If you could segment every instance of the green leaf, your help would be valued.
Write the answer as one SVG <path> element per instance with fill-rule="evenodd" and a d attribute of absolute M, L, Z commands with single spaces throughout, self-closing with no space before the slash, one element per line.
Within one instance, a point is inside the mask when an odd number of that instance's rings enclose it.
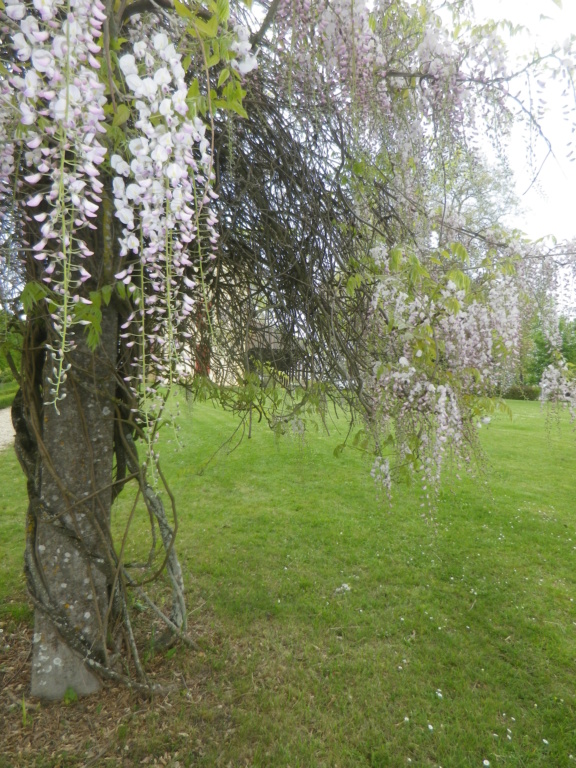
<path fill-rule="evenodd" d="M 221 87 L 226 81 L 229 77 L 230 75 L 230 71 L 228 68 L 224 68 L 220 74 L 218 81 L 218 87 Z"/>
<path fill-rule="evenodd" d="M 362 282 L 362 277 L 360 274 L 356 274 L 350 276 L 347 281 L 346 286 L 346 291 L 349 296 L 354 296 L 357 289 L 361 286 Z"/>
<path fill-rule="evenodd" d="M 94 352 L 100 343 L 101 330 L 97 330 L 91 325 L 87 326 L 88 330 L 87 337 L 87 341 L 89 348 Z"/>
<path fill-rule="evenodd" d="M 358 446 L 361 440 L 365 439 L 366 433 L 364 429 L 360 429 L 355 435 L 353 439 L 352 444 L 354 446 Z"/>
<path fill-rule="evenodd" d="M 219 23 L 218 17 L 214 14 L 207 22 L 197 17 L 194 18 L 194 27 L 188 30 L 193 34 L 197 35 L 199 33 L 202 38 L 208 39 L 212 39 L 217 36 Z"/>
<path fill-rule="evenodd" d="M 194 15 L 190 8 L 184 3 L 179 0 L 175 0 L 174 7 L 177 13 L 181 18 L 185 18 L 190 19 L 194 18 Z"/>
<path fill-rule="evenodd" d="M 452 281 L 456 286 L 460 290 L 465 290 L 467 293 L 470 289 L 471 283 L 469 276 L 457 269 L 453 269 L 448 273 L 446 277 L 447 281 Z"/>
<path fill-rule="evenodd" d="M 110 285 L 106 285 L 101 288 L 101 291 L 102 297 L 106 306 L 110 303 L 111 295 L 112 295 L 113 287 Z"/>
<path fill-rule="evenodd" d="M 249 117 L 245 109 L 239 101 L 231 101 L 227 103 L 227 108 L 235 112 L 239 115 L 244 118 Z"/>
<path fill-rule="evenodd" d="M 418 259 L 415 254 L 411 254 L 409 259 L 410 263 L 410 270 L 409 274 L 411 282 L 415 284 L 419 283 L 422 278 L 429 277 L 427 270 L 423 266 Z"/>
<path fill-rule="evenodd" d="M 200 114 L 204 116 L 207 112 L 207 99 L 203 96 L 198 96 L 191 104 L 189 101 L 189 104 L 193 113 L 197 110 Z"/>
<path fill-rule="evenodd" d="M 122 49 L 122 45 L 128 40 L 125 38 L 115 38 L 110 41 L 110 47 L 112 51 L 119 51 Z M 102 46 L 103 40 L 101 37 L 98 41 L 98 45 Z"/>
<path fill-rule="evenodd" d="M 217 0 L 216 7 L 216 11 L 218 18 L 222 22 L 228 21 L 230 15 L 229 0 Z"/>
<path fill-rule="evenodd" d="M 65 692 L 63 699 L 63 703 L 68 706 L 78 701 L 78 696 L 76 692 L 72 687 L 68 687 Z"/>
<path fill-rule="evenodd" d="M 192 82 L 188 90 L 187 99 L 192 99 L 198 97 L 200 93 L 199 83 L 196 77 Z"/>
<path fill-rule="evenodd" d="M 118 127 L 126 123 L 130 116 L 131 112 L 129 108 L 126 104 L 120 104 L 117 109 L 112 123 L 114 127 Z"/>
<path fill-rule="evenodd" d="M 213 40 L 210 45 L 206 45 L 206 51 L 207 59 L 206 63 L 208 67 L 215 67 L 222 58 L 220 51 L 220 44 L 218 40 Z"/>
<path fill-rule="evenodd" d="M 456 242 L 450 244 L 450 249 L 454 257 L 456 258 L 464 263 L 468 263 L 469 259 L 467 249 L 460 243 Z"/>
<path fill-rule="evenodd" d="M 47 296 L 48 292 L 47 288 L 41 284 L 36 282 L 30 282 L 25 285 L 20 298 L 25 312 L 29 313 L 35 305 Z"/>
<path fill-rule="evenodd" d="M 345 448 L 345 444 L 340 444 L 335 447 L 333 454 L 336 458 L 340 458 L 341 455 Z"/>
<path fill-rule="evenodd" d="M 392 272 L 396 272 L 400 269 L 402 262 L 402 250 L 398 247 L 394 247 L 396 248 L 391 249 L 389 257 L 389 267 Z"/>
<path fill-rule="evenodd" d="M 444 302 L 444 306 L 451 314 L 455 315 L 459 313 L 461 308 L 460 302 L 454 297 L 447 297 Z"/>
<path fill-rule="evenodd" d="M 101 326 L 102 314 L 99 307 L 94 304 L 85 304 L 81 302 L 74 305 L 73 313 L 75 322 L 80 323 L 86 327 L 87 331 L 87 339 L 89 347 L 93 350 L 98 346 L 101 334 Z M 100 302 L 100 298 L 98 295 L 98 305 Z"/>

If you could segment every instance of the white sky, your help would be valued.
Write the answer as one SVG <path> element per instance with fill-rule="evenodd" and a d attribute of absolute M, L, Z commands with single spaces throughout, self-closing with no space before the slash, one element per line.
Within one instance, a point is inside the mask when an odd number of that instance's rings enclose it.
<path fill-rule="evenodd" d="M 542 123 L 545 133 L 551 142 L 555 157 L 548 157 L 535 185 L 526 193 L 534 174 L 528 160 L 528 150 L 525 138 L 519 134 L 514 136 L 510 153 L 511 164 L 516 176 L 517 191 L 521 198 L 525 213 L 512 222 L 534 239 L 551 233 L 560 240 L 576 238 L 576 161 L 570 162 L 567 158 L 569 140 L 576 138 L 571 134 L 576 128 L 576 102 L 572 101 L 570 114 L 562 116 L 562 109 L 568 103 L 560 98 L 559 89 L 551 85 L 547 86 L 544 94 L 547 104 L 547 114 Z M 571 35 L 576 35 L 576 0 L 564 0 L 560 9 L 553 0 L 475 0 L 475 7 L 478 20 L 493 19 L 508 19 L 515 24 L 520 24 L 528 28 L 528 32 L 514 36 L 510 41 L 510 51 L 516 54 L 528 53 L 537 44 L 541 51 L 548 49 L 555 44 L 561 44 Z M 546 148 L 541 143 L 538 148 L 534 165 L 538 169 L 546 154 Z"/>

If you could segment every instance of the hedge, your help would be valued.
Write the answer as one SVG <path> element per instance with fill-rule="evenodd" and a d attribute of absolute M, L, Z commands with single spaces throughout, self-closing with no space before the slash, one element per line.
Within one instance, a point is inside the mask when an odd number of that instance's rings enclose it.
<path fill-rule="evenodd" d="M 510 387 L 502 395 L 504 399 L 521 400 L 534 401 L 540 399 L 541 388 L 533 385 L 528 385 L 518 384 Z"/>

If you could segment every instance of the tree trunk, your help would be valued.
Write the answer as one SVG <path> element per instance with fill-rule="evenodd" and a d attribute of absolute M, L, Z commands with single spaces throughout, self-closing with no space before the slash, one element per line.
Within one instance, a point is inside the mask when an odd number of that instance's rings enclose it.
<path fill-rule="evenodd" d="M 114 439 L 114 404 L 117 345 L 117 313 L 111 306 L 102 311 L 102 332 L 98 348 L 93 353 L 89 348 L 81 328 L 74 332 L 75 345 L 68 360 L 72 365 L 62 389 L 66 397 L 55 406 L 45 404 L 41 407 L 42 423 L 37 427 L 34 478 L 28 482 L 30 499 L 26 567 L 30 590 L 36 605 L 31 694 L 46 699 L 61 699 L 69 688 L 79 695 L 94 693 L 101 687 L 99 678 L 90 667 L 90 660 L 107 664 L 106 642 L 109 623 L 112 619 L 111 598 L 114 569 L 111 554 L 109 525 L 112 490 Z M 51 354 L 47 352 L 43 373 L 43 390 L 45 401 L 53 362 Z M 23 412 L 30 426 L 30 413 Z"/>

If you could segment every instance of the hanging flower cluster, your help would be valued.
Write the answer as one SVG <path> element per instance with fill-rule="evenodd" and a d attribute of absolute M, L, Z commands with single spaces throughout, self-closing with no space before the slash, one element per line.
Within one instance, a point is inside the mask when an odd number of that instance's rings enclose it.
<path fill-rule="evenodd" d="M 560 333 L 558 319 L 554 307 L 549 307 L 547 311 L 541 314 L 540 318 L 541 328 L 552 356 L 553 362 L 544 369 L 540 382 L 541 394 L 541 400 L 554 410 L 566 408 L 569 412 L 572 423 L 576 424 L 576 383 L 573 368 L 562 355 L 562 338 Z"/>
<path fill-rule="evenodd" d="M 544 402 L 559 403 L 568 405 L 572 418 L 576 418 L 576 388 L 569 375 L 569 371 L 566 362 L 547 366 L 543 373 L 540 383 L 541 389 L 541 398 Z"/>
<path fill-rule="evenodd" d="M 5 137 L 0 152 L 0 189 L 6 193 L 13 182 L 15 145 L 21 145 L 23 159 L 30 172 L 17 182 L 25 216 L 39 236 L 28 244 L 48 289 L 46 300 L 52 320 L 52 334 L 48 346 L 53 358 L 51 397 L 57 401 L 60 385 L 67 375 L 66 353 L 75 342 L 70 325 L 91 323 L 79 305 L 90 305 L 89 291 L 81 288 L 91 277 L 89 238 L 81 233 L 96 228 L 94 220 L 101 215 L 105 179 L 101 172 L 110 138 L 99 139 L 112 119 L 106 110 L 108 88 L 99 77 L 102 27 L 106 8 L 99 0 L 31 0 L 6 0 L 6 14 L 18 30 L 11 35 L 16 61 L 11 79 L 1 81 L 0 126 Z M 217 219 L 211 204 L 214 198 L 211 143 L 206 124 L 190 101 L 181 54 L 166 32 L 156 32 L 156 19 L 136 18 L 128 30 L 128 52 L 115 57 L 114 83 L 107 83 L 119 96 L 126 141 L 115 139 L 109 163 L 112 173 L 110 194 L 123 231 L 112 255 L 124 260 L 115 276 L 131 295 L 135 310 L 122 329 L 127 348 L 138 344 L 133 360 L 145 366 L 151 362 L 159 371 L 161 383 L 171 379 L 178 360 L 182 326 L 193 310 L 194 275 L 214 254 L 218 242 Z M 227 56 L 231 67 L 242 75 L 257 66 L 245 27 L 236 27 Z M 175 18 L 170 30 L 183 33 L 187 22 Z M 118 96 L 110 100 L 116 114 Z M 153 317 L 144 334 L 145 317 Z"/>
<path fill-rule="evenodd" d="M 250 33 L 247 27 L 239 24 L 233 28 L 237 39 L 230 45 L 229 50 L 237 57 L 230 61 L 230 66 L 241 75 L 245 75 L 254 70 L 257 66 L 257 60 L 252 51 L 252 45 L 250 41 Z"/>
<path fill-rule="evenodd" d="M 98 142 L 98 134 L 104 133 L 104 87 L 99 80 L 97 70 L 100 65 L 95 56 L 100 50 L 97 42 L 105 16 L 103 4 L 98 0 L 71 0 L 67 3 L 34 0 L 34 7 L 38 16 L 29 14 L 25 3 L 9 0 L 5 12 L 13 19 L 18 20 L 21 32 L 13 35 L 15 53 L 20 62 L 19 73 L 11 78 L 22 125 L 27 126 L 22 135 L 26 147 L 25 162 L 34 171 L 23 180 L 39 191 L 27 200 L 28 207 L 37 208 L 44 200 L 50 204 L 50 211 L 36 214 L 34 218 L 42 223 L 42 241 L 33 245 L 37 260 L 56 259 L 72 247 L 71 237 L 85 225 L 95 227 L 91 222 L 97 215 L 102 189 L 98 167 L 103 161 L 107 149 Z M 68 236 L 64 238 L 61 223 L 65 219 L 69 220 Z M 78 239 L 78 247 L 82 250 L 82 243 Z"/>
<path fill-rule="evenodd" d="M 390 272 L 381 251 L 375 257 L 383 267 L 383 274 L 376 289 L 372 313 L 375 336 L 375 364 L 368 385 L 372 401 L 372 425 L 379 446 L 394 445 L 394 469 L 419 473 L 427 497 L 438 486 L 443 465 L 448 456 L 467 467 L 476 444 L 476 426 L 483 417 L 475 399 L 491 393 L 505 380 L 517 350 L 520 325 L 517 290 L 511 278 L 495 277 L 483 301 L 475 300 L 467 289 L 458 287 L 452 279 L 433 279 L 422 269 L 420 278 L 411 284 L 405 272 Z M 393 474 L 389 460 L 381 455 L 376 460 L 371 474 L 389 493 Z"/>
<path fill-rule="evenodd" d="M 146 368 L 146 358 L 151 361 L 161 384 L 171 381 L 181 353 L 182 334 L 176 332 L 192 311 L 194 303 L 190 295 L 196 282 L 188 276 L 193 265 L 192 253 L 202 256 L 201 251 L 215 249 L 218 239 L 216 216 L 209 203 L 215 195 L 209 186 L 213 177 L 210 141 L 206 134 L 206 125 L 198 116 L 190 116 L 181 57 L 166 34 L 162 32 L 150 35 L 152 46 L 140 41 L 133 43 L 132 51 L 118 58 L 127 89 L 134 101 L 134 123 L 138 136 L 128 142 L 129 155 L 112 154 L 110 163 L 116 174 L 113 180 L 114 207 L 123 228 L 119 242 L 121 255 L 126 265 L 114 276 L 139 294 L 134 298 L 138 308 L 123 326 L 122 335 L 129 347 L 139 342 L 139 363 Z M 146 371 L 138 370 L 126 378 L 141 378 Z M 146 316 L 152 317 L 153 321 L 144 332 Z"/>
<path fill-rule="evenodd" d="M 467 127 L 474 129 L 477 117 L 484 119 L 503 106 L 508 94 L 507 86 L 506 49 L 493 27 L 478 27 L 465 15 L 471 11 L 463 4 L 451 4 L 447 12 L 454 15 L 453 25 L 446 24 L 446 13 L 438 14 L 434 3 L 425 1 L 416 4 L 368 3 L 364 0 L 282 0 L 277 13 L 277 47 L 292 60 L 285 84 L 291 91 L 293 82 L 302 85 L 322 103 L 334 98 L 350 100 L 373 125 L 381 125 L 384 114 L 398 131 L 401 123 L 404 134 L 426 121 L 436 121 L 440 112 L 448 119 L 455 134 Z M 398 111 L 392 106 L 395 99 L 402 106 Z M 410 143 L 410 135 L 402 137 Z M 413 119 L 405 119 L 408 112 Z"/>
<path fill-rule="evenodd" d="M 338 0 L 334 2 L 323 0 L 285 0 L 280 6 L 277 14 L 278 42 L 280 50 L 285 48 L 293 63 L 291 76 L 297 72 L 313 80 L 312 86 L 316 88 L 320 99 L 326 97 L 327 87 L 344 88 L 346 97 L 352 97 L 357 105 L 367 109 L 376 99 L 378 109 L 388 111 L 390 104 L 384 79 L 386 63 L 380 40 L 371 27 L 369 9 L 365 0 Z M 320 67 L 310 67 L 311 48 L 309 36 L 313 28 L 314 34 L 315 55 L 320 62 Z"/>
<path fill-rule="evenodd" d="M 0 196 L 8 196 L 11 192 L 10 185 L 10 181 L 13 177 L 14 169 L 14 142 L 9 139 L 13 131 L 14 118 L 10 110 L 1 107 L 11 101 L 11 87 L 7 79 L 0 79 L 0 135 L 3 139 L 0 143 Z"/>
<path fill-rule="evenodd" d="M 30 4 L 14 0 L 6 0 L 6 15 L 18 24 L 20 31 L 12 35 L 13 46 L 18 63 L 10 80 L 12 98 L 11 109 L 18 114 L 21 127 L 17 138 L 23 145 L 24 163 L 31 171 L 19 181 L 22 195 L 26 190 L 24 215 L 32 216 L 39 226 L 41 237 L 37 242 L 29 243 L 35 259 L 44 265 L 43 279 L 54 291 L 49 305 L 56 337 L 49 345 L 54 361 L 51 383 L 51 396 L 57 400 L 60 385 L 66 375 L 65 353 L 73 340 L 67 329 L 71 323 L 74 303 L 89 302 L 77 289 L 91 276 L 82 262 L 93 254 L 82 237 L 83 227 L 95 228 L 103 185 L 98 175 L 107 150 L 97 139 L 104 131 L 104 87 L 99 80 L 97 71 L 100 65 L 95 56 L 101 50 L 97 42 L 105 18 L 104 5 L 98 0 L 72 0 L 66 3 L 55 0 L 35 0 Z M 10 143 L 2 152 L 2 177 L 12 172 L 10 161 Z M 5 120 L 8 110 L 4 109 L 0 121 Z"/>
<path fill-rule="evenodd" d="M 372 426 L 380 434 L 394 436 L 394 469 L 421 474 L 423 490 L 429 498 L 430 491 L 438 486 L 447 455 L 469 464 L 471 447 L 475 443 L 468 413 L 460 396 L 460 391 L 447 382 L 441 384 L 417 365 L 411 365 L 406 358 L 402 358 L 398 366 L 388 365 L 383 373 L 377 367 L 370 389 L 374 405 Z M 372 471 L 375 480 L 390 493 L 392 483 L 392 473 L 389 460 L 378 456 Z"/>
<path fill-rule="evenodd" d="M 471 392 L 481 393 L 487 389 L 493 389 L 496 384 L 503 385 L 505 379 L 512 371 L 517 354 L 520 328 L 520 316 L 518 291 L 511 278 L 501 277 L 489 287 L 486 303 L 476 300 L 466 303 L 466 291 L 458 289 L 450 279 L 442 293 L 443 300 L 453 300 L 457 310 L 442 317 L 439 324 L 443 345 L 446 369 L 463 375 Z"/>

